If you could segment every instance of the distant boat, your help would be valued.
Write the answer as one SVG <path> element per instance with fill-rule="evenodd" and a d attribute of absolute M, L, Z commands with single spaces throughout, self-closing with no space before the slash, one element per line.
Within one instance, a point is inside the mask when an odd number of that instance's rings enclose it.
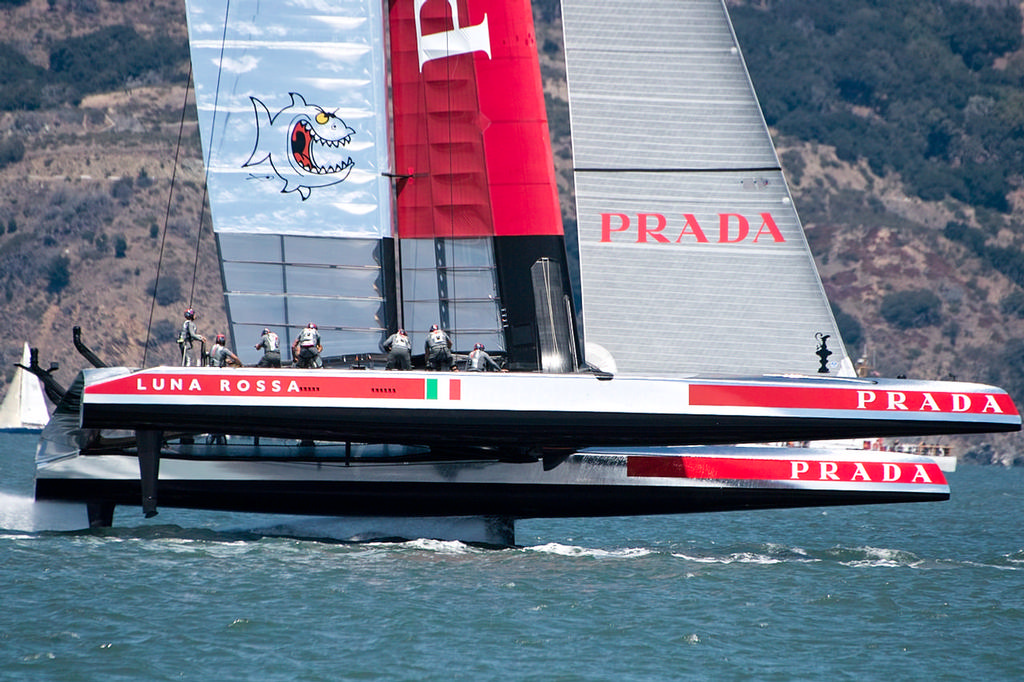
<path fill-rule="evenodd" d="M 0 431 L 40 432 L 49 420 L 49 414 L 40 380 L 25 369 L 30 363 L 30 346 L 25 342 L 20 366 L 16 365 L 14 376 L 2 403 L 0 403 Z"/>

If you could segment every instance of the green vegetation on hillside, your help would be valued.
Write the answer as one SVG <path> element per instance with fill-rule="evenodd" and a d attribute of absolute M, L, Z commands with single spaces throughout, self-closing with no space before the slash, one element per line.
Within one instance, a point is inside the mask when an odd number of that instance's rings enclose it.
<path fill-rule="evenodd" d="M 943 230 L 943 235 L 949 240 L 961 243 L 974 255 L 987 262 L 991 267 L 1005 276 L 1020 287 L 1024 288 L 1024 254 L 1017 248 L 1007 247 L 989 244 L 987 234 L 982 230 L 959 222 L 949 222 Z"/>
<path fill-rule="evenodd" d="M 85 95 L 128 88 L 132 83 L 162 80 L 182 66 L 188 58 L 187 44 L 161 35 L 150 37 L 140 35 L 133 27 L 120 25 L 102 28 L 94 32 L 56 42 L 49 50 L 49 70 L 34 65 L 12 45 L 0 44 L 0 110 L 32 110 L 56 101 L 78 103 Z"/>
<path fill-rule="evenodd" d="M 791 0 L 783 2 L 732 7 L 730 13 L 767 121 L 783 134 L 834 146 L 841 160 L 866 159 L 875 173 L 898 172 L 910 190 L 925 200 L 940 200 L 947 196 L 1000 211 L 1009 210 L 1007 197 L 1024 164 L 1024 57 L 1013 53 L 1021 47 L 1021 14 L 1017 5 L 978 6 L 955 0 L 845 0 L 841 2 Z"/>
<path fill-rule="evenodd" d="M 895 327 L 903 330 L 938 325 L 942 322 L 941 308 L 942 304 L 938 296 L 931 290 L 917 289 L 890 293 L 883 298 L 880 313 L 887 322 Z"/>

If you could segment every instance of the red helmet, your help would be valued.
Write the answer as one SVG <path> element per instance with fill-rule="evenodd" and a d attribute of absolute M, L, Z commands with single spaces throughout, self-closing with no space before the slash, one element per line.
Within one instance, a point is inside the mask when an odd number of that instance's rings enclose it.
<path fill-rule="evenodd" d="M 405 329 L 399 328 L 397 332 L 400 335 L 406 335 Z"/>
<path fill-rule="evenodd" d="M 484 345 L 481 343 L 476 343 L 474 346 L 474 350 L 484 350 Z"/>
<path fill-rule="evenodd" d="M 430 327 L 429 331 L 431 332 L 439 330 L 439 326 L 436 324 L 432 324 Z"/>
<path fill-rule="evenodd" d="M 317 323 L 311 322 L 307 325 L 307 328 L 314 329 L 318 329 L 318 328 L 316 324 Z"/>
<path fill-rule="evenodd" d="M 224 334 L 217 334 L 215 338 L 215 343 L 220 344 L 222 345 L 226 343 L 226 338 Z"/>
<path fill-rule="evenodd" d="M 265 328 L 262 330 L 262 334 L 267 334 L 271 333 L 271 330 L 269 328 Z"/>
<path fill-rule="evenodd" d="M 189 308 L 184 311 L 184 316 L 186 319 L 193 320 L 195 319 L 195 312 L 193 308 Z"/>

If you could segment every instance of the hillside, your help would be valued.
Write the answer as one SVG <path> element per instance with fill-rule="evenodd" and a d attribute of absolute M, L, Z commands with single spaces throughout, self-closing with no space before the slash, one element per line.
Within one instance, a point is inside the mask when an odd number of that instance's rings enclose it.
<path fill-rule="evenodd" d="M 215 245 L 203 201 L 203 169 L 186 59 L 178 57 L 186 39 L 183 0 L 153 0 L 143 3 L 102 0 L 18 0 L 0 3 L 0 87 L 25 103 L 0 112 L 0 288 L 6 328 L 0 348 L 0 383 L 7 384 L 24 339 L 41 349 L 42 362 L 59 361 L 58 379 L 66 384 L 83 363 L 71 346 L 71 328 L 80 324 L 88 344 L 109 362 L 129 364 L 172 362 L 176 349 L 173 340 L 184 307 L 200 310 L 199 328 L 206 336 L 226 328 Z M 801 131 L 777 104 L 778 77 L 751 69 L 760 95 L 774 113 L 773 134 L 823 280 L 852 354 L 864 356 L 880 374 L 995 382 L 1006 387 L 1024 405 L 1024 292 L 1011 267 L 996 268 L 1024 242 L 1024 198 L 1018 176 L 1009 175 L 1002 209 L 963 201 L 971 197 L 956 190 L 932 200 L 921 182 L 906 183 L 907 170 L 867 155 L 858 157 L 839 140 L 828 144 L 826 130 Z M 538 38 L 564 216 L 573 222 L 571 155 L 558 13 L 550 1 L 537 3 Z M 958 443 L 961 453 L 977 461 L 1013 462 L 1024 449 L 1020 435 L 974 438 Z M 105 53 L 103 63 L 123 63 L 117 79 L 94 82 L 82 67 L 97 48 L 90 35 L 109 43 L 115 33 L 132 54 Z M 862 95 L 851 109 L 866 118 L 883 120 L 887 111 Z M 735 2 L 736 11 L 774 12 L 770 2 Z M 1018 47 L 984 68 L 1006 68 L 1022 59 Z M 736 24 L 748 61 L 761 53 L 743 43 L 745 25 Z"/>

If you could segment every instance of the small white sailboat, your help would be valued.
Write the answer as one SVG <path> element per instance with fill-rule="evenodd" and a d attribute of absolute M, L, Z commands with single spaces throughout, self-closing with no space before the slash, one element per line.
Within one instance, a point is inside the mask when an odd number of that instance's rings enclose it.
<path fill-rule="evenodd" d="M 0 405 L 0 430 L 7 431 L 34 432 L 41 431 L 49 419 L 49 415 L 42 385 L 39 379 L 25 369 L 30 363 L 30 347 L 25 342 L 20 365 L 16 367 L 14 375 L 3 401 Z"/>

